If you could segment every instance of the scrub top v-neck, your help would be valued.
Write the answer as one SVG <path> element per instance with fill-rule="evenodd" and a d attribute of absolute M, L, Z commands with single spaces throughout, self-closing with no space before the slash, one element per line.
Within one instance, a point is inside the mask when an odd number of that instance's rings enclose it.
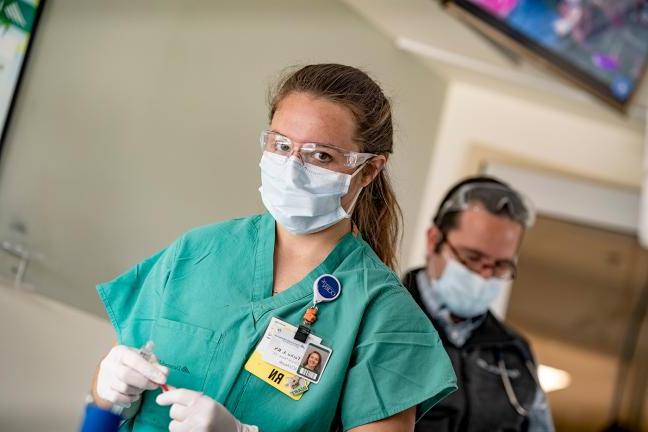
<path fill-rule="evenodd" d="M 337 427 L 344 430 L 385 418 L 417 404 L 421 414 L 456 388 L 456 380 L 449 360 L 435 330 L 393 273 L 378 258 L 366 242 L 350 233 L 343 237 L 322 263 L 296 284 L 272 297 L 275 232 L 275 220 L 267 213 L 190 230 L 170 246 L 112 281 L 98 286 L 98 291 L 121 343 L 138 348 L 151 338 L 160 362 L 170 368 L 169 385 L 200 391 L 220 402 L 243 423 L 256 425 L 264 432 L 295 430 L 328 431 Z M 317 321 L 311 329 L 333 352 L 319 382 L 311 385 L 299 401 L 295 401 L 244 369 L 244 365 L 262 336 L 273 316 L 297 326 L 305 310 L 312 302 L 312 288 L 316 278 L 324 274 L 335 275 L 342 285 L 342 295 L 333 302 L 320 305 Z M 157 390 L 144 392 L 140 412 L 122 428 L 139 432 L 168 430 L 168 408 L 155 405 Z"/>
<path fill-rule="evenodd" d="M 260 319 L 264 314 L 288 304 L 308 298 L 308 302 L 312 301 L 313 291 L 313 285 L 318 277 L 324 274 L 331 274 L 339 264 L 340 260 L 359 245 L 353 234 L 349 233 L 343 237 L 325 259 L 301 280 L 287 289 L 273 296 L 272 292 L 274 279 L 274 250 L 276 230 L 274 220 L 269 215 L 262 220 L 257 241 L 258 245 L 255 252 L 255 263 L 254 278 L 251 301 L 253 306 L 253 313 L 256 320 Z"/>

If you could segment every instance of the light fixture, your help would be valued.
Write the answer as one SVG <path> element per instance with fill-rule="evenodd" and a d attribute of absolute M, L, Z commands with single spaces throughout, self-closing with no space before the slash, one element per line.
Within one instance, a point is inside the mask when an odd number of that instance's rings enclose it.
<path fill-rule="evenodd" d="M 555 368 L 540 364 L 538 367 L 538 377 L 541 386 L 545 393 L 563 389 L 569 386 L 571 382 L 571 377 L 568 372 Z"/>

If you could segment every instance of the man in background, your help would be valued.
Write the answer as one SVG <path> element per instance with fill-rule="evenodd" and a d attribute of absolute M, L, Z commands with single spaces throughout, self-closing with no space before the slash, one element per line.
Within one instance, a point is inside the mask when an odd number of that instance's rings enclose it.
<path fill-rule="evenodd" d="M 508 185 L 492 177 L 471 177 L 460 182 L 451 188 L 441 202 L 432 224 L 427 233 L 427 265 L 406 274 L 403 283 L 434 324 L 451 359 L 457 376 L 459 389 L 430 410 L 416 425 L 416 431 L 454 432 L 487 431 L 555 431 L 545 395 L 538 383 L 536 363 L 527 341 L 491 313 L 489 308 L 502 291 L 506 290 L 515 278 L 517 270 L 517 256 L 525 231 L 534 223 L 534 213 L 528 201 Z"/>

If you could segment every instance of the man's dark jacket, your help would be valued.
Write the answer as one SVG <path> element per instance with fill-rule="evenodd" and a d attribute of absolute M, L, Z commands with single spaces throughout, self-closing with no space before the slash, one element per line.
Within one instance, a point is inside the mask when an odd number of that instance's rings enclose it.
<path fill-rule="evenodd" d="M 447 397 L 429 411 L 416 425 L 416 432 L 469 432 L 476 431 L 491 432 L 528 431 L 528 417 L 519 414 L 512 405 L 506 391 L 498 364 L 499 360 L 503 360 L 515 398 L 524 409 L 530 410 L 537 392 L 537 384 L 528 366 L 535 370 L 534 361 L 528 344 L 525 339 L 516 333 L 489 312 L 480 326 L 476 328 L 463 346 L 457 347 L 450 342 L 441 324 L 427 310 L 422 301 L 415 274 L 422 269 L 415 269 L 406 274 L 403 283 L 421 308 L 432 321 L 452 362 L 457 378 L 458 390 Z"/>

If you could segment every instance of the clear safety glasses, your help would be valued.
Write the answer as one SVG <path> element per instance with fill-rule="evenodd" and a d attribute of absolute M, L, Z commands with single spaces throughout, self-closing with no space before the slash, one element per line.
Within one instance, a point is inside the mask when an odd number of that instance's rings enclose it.
<path fill-rule="evenodd" d="M 536 215 L 535 209 L 532 203 L 523 195 L 509 187 L 488 182 L 468 183 L 461 187 L 448 199 L 440 210 L 439 214 L 442 215 L 446 213 L 462 211 L 474 205 L 480 205 L 486 208 L 488 212 L 498 215 L 506 215 L 526 228 L 530 228 L 534 224 Z"/>
<path fill-rule="evenodd" d="M 369 153 L 360 153 L 325 144 L 311 143 L 296 143 L 289 138 L 273 131 L 262 131 L 260 139 L 262 150 L 288 157 L 297 151 L 303 163 L 309 164 L 330 170 L 342 173 L 349 173 L 376 155 Z"/>

